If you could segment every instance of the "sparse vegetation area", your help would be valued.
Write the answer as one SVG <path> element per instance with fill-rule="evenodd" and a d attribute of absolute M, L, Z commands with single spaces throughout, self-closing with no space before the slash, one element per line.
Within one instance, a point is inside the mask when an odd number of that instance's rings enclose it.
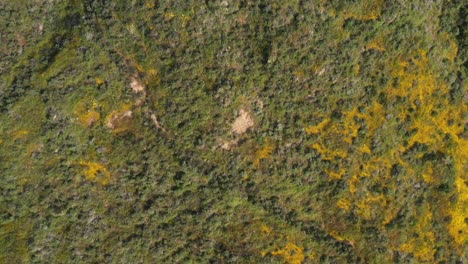
<path fill-rule="evenodd" d="M 353 0 L 273 1 L 258 0 L 200 1 L 114 0 L 0 1 L 0 263 L 454 263 L 468 263 L 468 209 L 467 58 L 467 2 L 446 0 L 424 1 Z"/>

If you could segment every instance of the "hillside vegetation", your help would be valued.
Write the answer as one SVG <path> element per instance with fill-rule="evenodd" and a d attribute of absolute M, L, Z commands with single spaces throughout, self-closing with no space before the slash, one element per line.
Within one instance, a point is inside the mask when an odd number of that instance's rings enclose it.
<path fill-rule="evenodd" d="M 468 263 L 468 173 L 467 92 L 468 26 L 467 1 L 427 0 L 287 0 L 169 1 L 159 0 L 0 0 L 0 263 L 434 263 Z"/>

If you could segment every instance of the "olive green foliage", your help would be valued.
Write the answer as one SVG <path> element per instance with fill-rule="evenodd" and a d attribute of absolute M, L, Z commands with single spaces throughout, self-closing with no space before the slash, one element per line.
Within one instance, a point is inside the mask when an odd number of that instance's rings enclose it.
<path fill-rule="evenodd" d="M 464 1 L 315 0 L 311 1 L 287 0 L 170 1 L 156 0 L 91 0 L 29 1 L 0 1 L 0 263 L 420 263 L 463 263 L 468 261 L 468 196 L 466 115 L 467 111 L 467 7 Z M 241 110 L 251 115 L 253 124 L 245 133 L 233 133 L 231 126 Z M 132 90 L 132 83 L 144 85 L 144 90 Z"/>

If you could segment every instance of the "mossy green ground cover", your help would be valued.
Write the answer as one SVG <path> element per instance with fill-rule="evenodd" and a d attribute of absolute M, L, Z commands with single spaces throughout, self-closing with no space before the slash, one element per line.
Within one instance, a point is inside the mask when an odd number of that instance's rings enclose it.
<path fill-rule="evenodd" d="M 463 263 L 468 261 L 468 195 L 467 83 L 467 4 L 462 1 L 385 0 L 249 1 L 64 0 L 62 1 L 0 1 L 0 263 L 414 263 Z"/>

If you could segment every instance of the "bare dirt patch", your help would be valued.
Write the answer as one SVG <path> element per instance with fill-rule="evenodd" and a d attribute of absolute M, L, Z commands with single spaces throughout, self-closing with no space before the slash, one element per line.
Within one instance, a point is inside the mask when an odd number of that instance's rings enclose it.
<path fill-rule="evenodd" d="M 231 131 L 236 134 L 242 134 L 246 132 L 250 128 L 254 125 L 254 122 L 252 118 L 250 113 L 243 109 L 239 109 L 239 116 L 237 117 L 232 125 L 232 127 Z"/>
<path fill-rule="evenodd" d="M 131 79 L 131 81 L 130 85 L 134 93 L 144 93 L 145 91 L 145 87 L 142 81 L 137 76 L 133 76 Z"/>

